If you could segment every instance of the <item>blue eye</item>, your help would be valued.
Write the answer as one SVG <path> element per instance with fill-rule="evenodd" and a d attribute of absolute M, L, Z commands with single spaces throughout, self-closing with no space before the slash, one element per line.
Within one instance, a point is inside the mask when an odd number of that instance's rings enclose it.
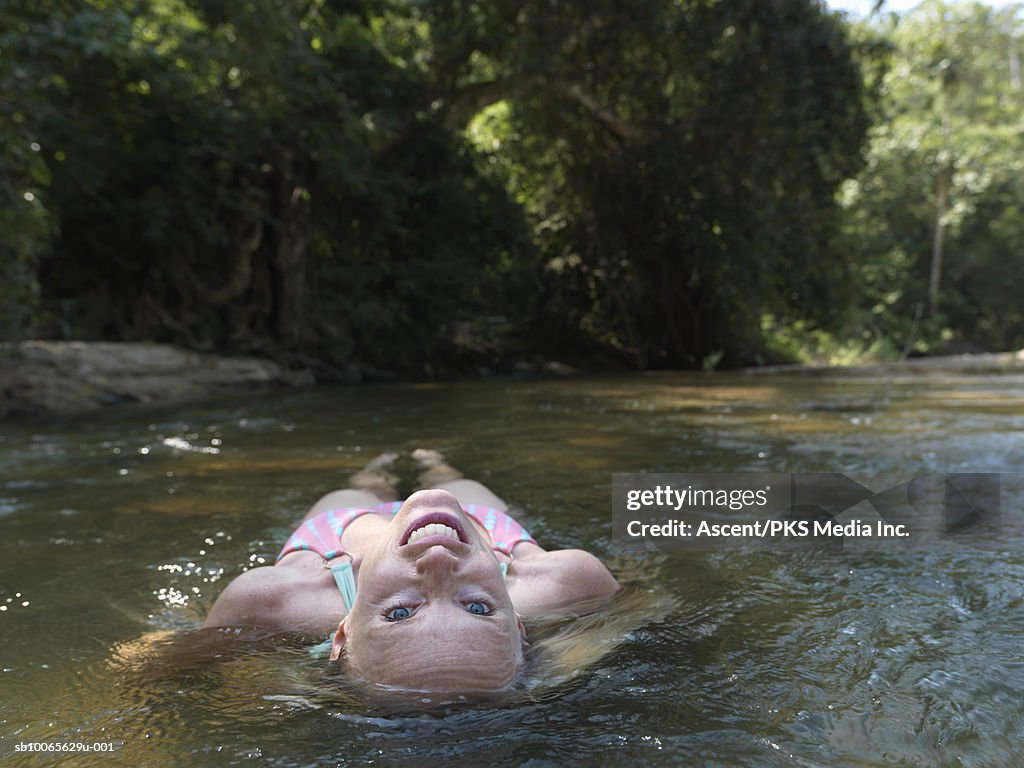
<path fill-rule="evenodd" d="M 408 618 L 411 614 L 411 612 L 409 608 L 403 606 L 399 606 L 390 609 L 384 614 L 384 618 L 389 621 L 397 621 Z"/>
<path fill-rule="evenodd" d="M 488 615 L 491 611 L 487 605 L 479 601 L 475 601 L 468 604 L 467 608 L 469 612 L 478 615 Z"/>

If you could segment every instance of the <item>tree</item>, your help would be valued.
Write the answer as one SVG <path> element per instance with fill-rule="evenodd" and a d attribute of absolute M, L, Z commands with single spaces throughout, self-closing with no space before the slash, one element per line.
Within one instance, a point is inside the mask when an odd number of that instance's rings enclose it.
<path fill-rule="evenodd" d="M 50 113 L 50 104 L 40 91 L 48 87 L 44 73 L 30 60 L 18 60 L 11 53 L 26 44 L 31 33 L 31 21 L 41 16 L 33 3 L 11 2 L 12 15 L 4 14 L 5 23 L 0 30 L 0 338 L 17 338 L 28 332 L 39 309 L 38 285 L 36 275 L 38 263 L 51 245 L 55 227 L 54 216 L 45 201 L 50 174 L 43 155 L 35 120 Z"/>
<path fill-rule="evenodd" d="M 1022 32 L 1020 7 L 997 11 L 980 4 L 951 4 L 930 0 L 886 29 L 896 51 L 884 85 L 886 117 L 873 128 L 868 168 L 846 191 L 850 248 L 859 249 L 868 308 L 879 334 L 907 337 L 925 307 L 932 319 L 921 336 L 915 328 L 911 342 L 934 344 L 942 333 L 979 344 L 1004 343 L 1019 332 L 1009 330 L 1017 321 L 995 322 L 989 302 L 1001 303 L 999 289 L 985 297 L 969 288 L 976 278 L 994 287 L 979 275 L 996 268 L 1005 274 L 1011 264 L 990 262 L 992 233 L 980 213 L 992 216 L 1012 205 L 1020 186 L 1024 109 L 1017 62 Z M 983 310 L 989 331 L 982 332 L 975 320 Z M 973 307 L 965 301 L 968 290 L 973 294 Z M 1005 226 L 1003 236 L 1019 237 Z M 896 348 L 906 346 L 903 339 L 894 339 Z M 1012 262 L 1013 247 L 1004 249 Z"/>
<path fill-rule="evenodd" d="M 14 60 L 41 73 L 29 95 L 46 104 L 30 121 L 46 164 L 48 201 L 60 224 L 59 238 L 37 260 L 44 303 L 73 334 L 87 338 L 158 339 L 195 347 L 320 356 L 336 364 L 352 357 L 398 365 L 427 361 L 451 323 L 482 302 L 478 290 L 507 275 L 508 255 L 525 242 L 502 191 L 481 179 L 460 143 L 424 108 L 426 88 L 422 75 L 391 57 L 380 32 L 389 4 L 212 0 L 90 0 L 81 4 L 46 0 L 10 9 L 22 33 L 9 52 Z"/>
<path fill-rule="evenodd" d="M 452 77 L 433 76 L 451 121 L 504 98 L 507 109 L 489 114 L 479 147 L 507 174 L 507 185 L 530 212 L 543 258 L 541 315 L 548 339 L 599 344 L 637 366 L 696 366 L 713 359 L 733 364 L 754 360 L 761 349 L 761 319 L 765 312 L 827 324 L 842 313 L 845 267 L 832 245 L 837 226 L 836 187 L 860 167 L 860 149 L 867 127 L 864 89 L 841 21 L 806 0 L 719 3 L 646 1 L 627 3 L 511 3 L 493 18 L 479 18 L 473 36 L 445 36 L 458 42 L 435 53 Z M 434 3 L 431 28 L 442 29 L 478 9 L 475 3 Z"/>
<path fill-rule="evenodd" d="M 836 321 L 845 300 L 845 265 L 835 247 L 837 184 L 857 170 L 867 121 L 862 84 L 842 22 L 811 0 L 596 0 L 523 0 L 410 2 L 392 0 L 7 0 L 15 26 L 12 59 L 40 73 L 24 93 L 44 106 L 30 118 L 45 165 L 45 209 L 59 228 L 52 244 L 34 258 L 44 307 L 71 333 L 90 338 L 153 338 L 198 347 L 318 356 L 424 367 L 436 358 L 458 321 L 507 314 L 533 346 L 560 353 L 582 347 L 637 366 L 695 366 L 756 360 L 765 313 L 823 324 Z"/>

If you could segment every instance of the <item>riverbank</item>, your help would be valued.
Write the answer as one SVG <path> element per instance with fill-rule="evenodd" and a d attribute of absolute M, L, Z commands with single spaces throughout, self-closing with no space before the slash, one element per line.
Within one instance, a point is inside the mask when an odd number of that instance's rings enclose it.
<path fill-rule="evenodd" d="M 742 373 L 752 375 L 779 374 L 815 377 L 878 377 L 968 374 L 982 375 L 989 374 L 1024 373 L 1024 349 L 1014 352 L 965 354 L 915 358 L 896 361 L 844 366 L 793 364 L 773 365 L 740 369 Z"/>
<path fill-rule="evenodd" d="M 170 345 L 152 343 L 29 341 L 0 345 L 0 420 L 42 421 L 97 412 L 107 407 L 130 403 L 175 404 L 236 391 L 313 386 L 319 377 L 311 369 L 291 370 L 271 360 L 252 357 L 228 357 L 196 352 Z M 1024 373 L 1024 350 L 1016 352 L 946 356 L 852 366 L 774 365 L 740 370 L 747 375 L 792 375 L 806 377 L 910 377 L 931 375 Z M 576 372 L 571 367 L 549 362 L 535 365 L 519 364 L 513 369 L 517 375 L 562 376 Z M 363 378 L 353 373 L 352 382 Z"/>
<path fill-rule="evenodd" d="M 174 403 L 192 401 L 237 390 L 308 386 L 315 382 L 309 371 L 291 371 L 272 361 L 251 357 L 226 357 L 190 351 L 170 345 L 149 343 L 24 341 L 0 346 L 0 420 L 46 420 L 89 413 L 110 406 L 127 403 Z"/>

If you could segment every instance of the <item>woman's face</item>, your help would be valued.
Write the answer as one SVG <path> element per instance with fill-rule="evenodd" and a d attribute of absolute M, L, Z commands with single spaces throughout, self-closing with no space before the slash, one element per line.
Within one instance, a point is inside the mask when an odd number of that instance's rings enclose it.
<path fill-rule="evenodd" d="M 438 691 L 494 691 L 510 685 L 522 661 L 522 629 L 514 610 L 499 567 L 490 546 L 450 492 L 430 489 L 409 496 L 374 548 L 360 563 L 356 603 L 339 628 L 332 650 L 332 659 L 337 658 L 345 645 L 347 658 L 357 672 L 373 682 L 406 689 Z"/>

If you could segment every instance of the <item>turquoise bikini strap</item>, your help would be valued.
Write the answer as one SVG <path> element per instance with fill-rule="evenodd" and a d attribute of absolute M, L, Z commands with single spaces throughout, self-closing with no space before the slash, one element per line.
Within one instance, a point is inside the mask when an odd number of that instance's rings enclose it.
<path fill-rule="evenodd" d="M 354 605 L 356 596 L 356 586 L 353 568 L 351 559 L 347 558 L 337 563 L 324 563 L 331 570 L 333 577 L 341 595 L 347 611 L 351 611 Z"/>
<path fill-rule="evenodd" d="M 325 558 L 322 563 L 324 567 L 330 569 L 337 587 L 341 595 L 346 611 L 350 612 L 354 606 L 356 595 L 356 586 L 351 556 L 345 556 L 342 560 L 336 563 L 329 561 Z M 315 658 L 330 653 L 333 640 L 333 634 L 324 641 L 309 649 L 310 655 Z"/>

